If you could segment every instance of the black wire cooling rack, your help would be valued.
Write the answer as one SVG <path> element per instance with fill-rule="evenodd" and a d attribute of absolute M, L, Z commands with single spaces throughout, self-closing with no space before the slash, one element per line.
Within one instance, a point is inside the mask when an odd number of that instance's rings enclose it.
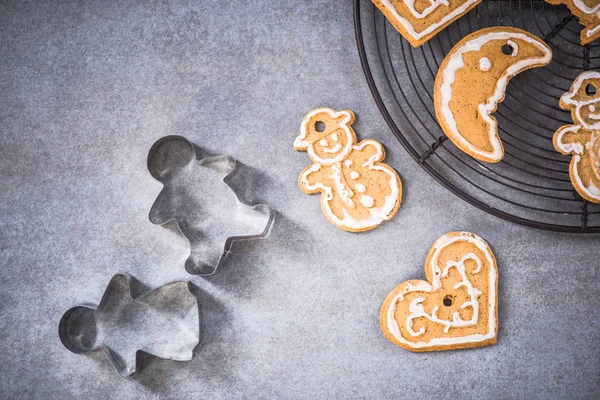
<path fill-rule="evenodd" d="M 555 151 L 552 144 L 553 133 L 561 126 L 573 123 L 569 112 L 559 109 L 559 97 L 569 90 L 575 78 L 585 70 L 600 68 L 600 43 L 580 46 L 579 36 L 582 28 L 565 6 L 552 6 L 542 0 L 486 0 L 418 49 L 410 46 L 370 1 L 354 0 L 354 24 L 359 55 L 368 84 L 379 109 L 397 139 L 417 162 L 440 183 L 465 201 L 489 213 L 509 221 L 536 228 L 565 232 L 600 233 L 600 205 L 586 202 L 575 192 L 570 181 L 568 169 L 571 157 L 562 155 Z M 480 162 L 463 153 L 448 140 L 436 122 L 433 100 L 433 87 L 438 68 L 444 57 L 457 42 L 469 33 L 490 26 L 512 26 L 524 29 L 544 39 L 553 49 L 553 60 L 550 65 L 524 72 L 510 81 L 505 98 L 494 115 L 498 120 L 500 135 L 505 147 L 505 158 L 498 164 L 488 164 Z"/>

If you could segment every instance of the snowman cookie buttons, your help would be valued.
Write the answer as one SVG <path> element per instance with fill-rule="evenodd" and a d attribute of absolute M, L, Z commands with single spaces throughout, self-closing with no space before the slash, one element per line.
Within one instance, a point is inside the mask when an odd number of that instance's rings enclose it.
<path fill-rule="evenodd" d="M 337 112 L 329 108 L 318 108 L 309 112 L 302 121 L 300 133 L 294 143 L 294 150 L 306 151 L 313 164 L 304 169 L 297 180 L 302 191 L 308 194 L 321 192 L 321 204 L 323 213 L 335 226 L 346 231 L 355 232 L 370 230 L 376 227 L 385 220 L 392 218 L 400 207 L 402 192 L 401 180 L 395 170 L 381 162 L 385 156 L 385 150 L 380 142 L 373 140 L 366 140 L 356 143 L 356 136 L 351 126 L 355 118 L 354 113 L 348 110 Z"/>
<path fill-rule="evenodd" d="M 570 166 L 570 179 L 577 192 L 585 199 L 591 202 L 600 203 L 600 72 L 588 71 L 578 76 L 572 86 L 570 91 L 562 96 L 560 103 L 561 108 L 571 110 L 571 116 L 575 124 L 563 126 L 556 131 L 553 138 L 553 143 L 556 150 L 565 155 L 573 154 Z"/>
<path fill-rule="evenodd" d="M 383 333 L 392 343 L 411 351 L 417 352 L 477 347 L 495 343 L 498 329 L 498 272 L 495 258 L 488 244 L 479 236 L 466 232 L 451 232 L 440 237 L 431 247 L 425 261 L 425 272 L 426 280 L 409 280 L 402 283 L 391 291 L 383 303 L 380 313 L 380 322 Z"/>

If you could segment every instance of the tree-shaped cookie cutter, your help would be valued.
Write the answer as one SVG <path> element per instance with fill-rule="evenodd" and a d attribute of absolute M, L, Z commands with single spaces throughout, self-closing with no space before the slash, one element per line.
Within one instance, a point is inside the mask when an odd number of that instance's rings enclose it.
<path fill-rule="evenodd" d="M 174 282 L 145 293 L 139 293 L 137 280 L 130 276 L 117 274 L 110 281 L 98 306 L 92 305 L 84 305 L 71 308 L 62 317 L 59 324 L 59 337 L 64 346 L 74 353 L 81 354 L 101 349 L 111 363 L 121 376 L 128 378 L 141 369 L 140 351 L 157 357 L 179 361 L 188 361 L 192 359 L 194 349 L 199 342 L 200 330 L 199 304 L 189 282 Z"/>
<path fill-rule="evenodd" d="M 190 274 L 201 275 L 212 275 L 230 253 L 231 245 L 236 241 L 262 238 L 266 236 L 273 221 L 273 213 L 268 205 L 262 204 L 250 206 L 242 202 L 228 182 L 235 171 L 237 163 L 232 157 L 223 155 L 202 157 L 194 144 L 182 136 L 166 136 L 156 141 L 149 151 L 147 165 L 152 176 L 164 186 L 151 209 L 149 218 L 152 223 L 163 226 L 174 220 L 179 231 L 190 242 L 190 255 L 185 263 L 185 268 Z"/>

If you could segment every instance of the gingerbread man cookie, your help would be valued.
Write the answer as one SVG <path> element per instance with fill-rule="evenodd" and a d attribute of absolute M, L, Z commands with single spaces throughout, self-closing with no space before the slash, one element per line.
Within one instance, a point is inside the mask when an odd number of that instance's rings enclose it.
<path fill-rule="evenodd" d="M 373 2 L 393 25 L 413 47 L 418 47 L 429 40 L 448 25 L 459 18 L 480 3 L 483 0 L 373 0 Z"/>
<path fill-rule="evenodd" d="M 294 150 L 306 151 L 314 163 L 303 170 L 298 179 L 298 183 L 302 191 L 308 194 L 320 192 L 323 213 L 337 227 L 344 230 L 354 232 L 369 230 L 377 227 L 382 221 L 391 219 L 400 207 L 402 188 L 400 179 L 395 170 L 381 162 L 386 155 L 382 144 L 374 140 L 364 140 L 357 144 L 355 134 L 351 126 L 355 118 L 354 112 L 347 110 L 337 112 L 329 108 L 318 108 L 309 112 L 304 118 L 301 125 L 301 132 L 294 142 Z"/>
<path fill-rule="evenodd" d="M 425 275 L 427 280 L 410 280 L 404 282 L 391 291 L 383 303 L 380 314 L 381 329 L 386 337 L 396 345 L 415 352 L 477 347 L 495 343 L 498 328 L 497 291 L 498 272 L 495 258 L 488 244 L 481 238 L 471 233 L 461 232 L 452 232 L 441 237 L 432 245 L 425 262 Z"/>
<path fill-rule="evenodd" d="M 600 37 L 600 2 L 597 0 L 546 0 L 548 3 L 556 5 L 561 4 L 565 4 L 574 15 L 577 16 L 580 22 L 584 27 L 581 33 L 581 44 L 584 45 L 591 43 Z"/>
<path fill-rule="evenodd" d="M 562 96 L 560 102 L 560 107 L 571 111 L 571 116 L 575 124 L 563 126 L 556 131 L 553 138 L 553 143 L 556 150 L 565 155 L 573 154 L 570 166 L 570 178 L 574 187 L 583 198 L 591 202 L 600 203 L 600 72 L 588 71 L 579 75 L 574 82 L 570 91 Z"/>
<path fill-rule="evenodd" d="M 498 132 L 497 120 L 491 115 L 496 111 L 498 103 L 503 101 L 508 83 L 511 78 L 525 70 L 546 65 L 551 62 L 552 54 L 551 49 L 539 38 L 523 30 L 507 27 L 493 27 L 477 31 L 464 38 L 454 46 L 444 59 L 437 74 L 434 89 L 434 101 L 437 119 L 443 131 L 456 146 L 472 157 L 481 161 L 493 163 L 500 161 L 505 154 Z"/>

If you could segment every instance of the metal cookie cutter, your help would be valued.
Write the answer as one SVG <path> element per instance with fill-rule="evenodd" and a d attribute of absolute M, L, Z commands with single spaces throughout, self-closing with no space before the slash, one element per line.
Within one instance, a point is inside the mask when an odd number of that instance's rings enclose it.
<path fill-rule="evenodd" d="M 149 216 L 151 222 L 158 225 L 164 225 L 174 220 L 179 230 L 190 242 L 190 255 L 186 261 L 185 268 L 190 274 L 211 275 L 226 258 L 234 241 L 261 238 L 267 235 L 273 219 L 273 214 L 269 206 L 263 204 L 250 206 L 241 202 L 228 181 L 236 169 L 236 162 L 232 157 L 221 155 L 217 156 L 201 157 L 193 143 L 181 136 L 167 136 L 158 140 L 150 149 L 147 162 L 149 173 L 164 186 L 151 209 Z"/>
<path fill-rule="evenodd" d="M 191 291 L 190 282 L 174 282 L 140 295 L 135 294 L 136 280 L 132 277 L 118 274 L 111 279 L 98 306 L 80 306 L 69 309 L 62 317 L 59 324 L 59 336 L 62 343 L 68 350 L 79 354 L 101 349 L 114 367 L 122 376 L 128 378 L 140 369 L 140 351 L 162 358 L 188 362 L 193 356 L 193 350 L 199 342 L 200 323 L 198 299 Z"/>

